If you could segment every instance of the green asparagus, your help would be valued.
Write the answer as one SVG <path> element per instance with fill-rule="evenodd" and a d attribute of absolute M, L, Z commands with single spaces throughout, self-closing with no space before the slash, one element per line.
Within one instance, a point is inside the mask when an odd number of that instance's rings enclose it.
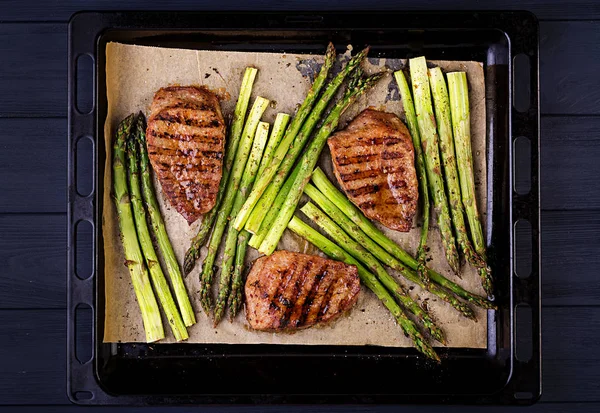
<path fill-rule="evenodd" d="M 403 71 L 399 70 L 394 73 L 395 78 L 399 88 L 407 123 L 413 142 L 416 167 L 418 175 L 419 186 L 419 190 L 423 208 L 423 222 L 417 255 L 418 267 L 417 271 L 420 277 L 425 284 L 429 284 L 429 278 L 428 273 L 425 268 L 426 264 L 427 244 L 428 233 L 430 217 L 430 206 L 427 176 L 417 118 L 411 93 Z"/>
<path fill-rule="evenodd" d="M 451 215 L 455 231 L 458 244 L 468 262 L 476 268 L 485 270 L 486 265 L 482 259 L 475 251 L 469 239 L 466 226 L 464 219 L 464 209 L 462 204 L 460 187 L 455 154 L 450 114 L 450 107 L 448 97 L 448 92 L 443 74 L 440 68 L 436 67 L 429 70 L 429 76 L 434 104 L 437 123 L 440 140 L 441 155 L 444 166 L 444 177 L 446 182 Z"/>
<path fill-rule="evenodd" d="M 240 181 L 251 149 L 254 136 L 260 120 L 270 101 L 261 97 L 257 97 L 254 103 L 244 127 L 234 160 L 231 172 L 225 190 L 223 200 L 219 208 L 215 225 L 209 242 L 207 255 L 204 260 L 202 269 L 200 299 L 204 309 L 208 314 L 212 306 L 212 299 L 210 293 L 214 270 L 213 266 L 226 225 L 229 220 L 234 201 L 235 196 L 239 188 Z"/>
<path fill-rule="evenodd" d="M 184 323 L 188 327 L 196 323 L 194 311 L 192 307 L 186 287 L 184 283 L 178 262 L 169 239 L 156 196 L 150 170 L 151 170 L 146 144 L 144 115 L 140 112 L 138 115 L 136 135 L 140 156 L 140 167 L 142 191 L 143 198 L 150 219 L 150 223 L 156 238 L 159 250 L 162 254 L 167 268 L 167 270 Z"/>
<path fill-rule="evenodd" d="M 126 141 L 129 137 L 133 126 L 134 115 L 130 115 L 120 123 L 113 146 L 112 170 L 113 176 L 113 190 L 115 205 L 118 217 L 120 235 L 124 250 L 125 264 L 128 268 L 133 286 L 141 313 L 147 342 L 155 342 L 165 337 L 159 308 L 151 284 L 140 247 L 135 226 L 127 180 L 126 165 Z"/>
<path fill-rule="evenodd" d="M 335 187 L 320 168 L 316 168 L 312 176 L 312 180 L 316 187 L 344 213 L 349 218 L 374 241 L 393 256 L 412 269 L 416 270 L 418 266 L 417 260 L 415 259 L 381 231 L 367 218 L 363 215 L 361 211 L 346 198 L 344 194 Z M 428 268 L 427 270 L 432 281 L 451 291 L 460 297 L 480 307 L 488 309 L 494 309 L 497 307 L 493 303 L 486 299 L 471 293 L 441 275 L 432 269 Z"/>
<path fill-rule="evenodd" d="M 278 193 L 273 204 L 270 209 L 266 211 L 265 216 L 261 224 L 259 231 L 250 238 L 249 245 L 256 249 L 259 248 L 276 219 L 286 199 L 299 172 L 299 168 L 295 168 L 292 173 Z"/>
<path fill-rule="evenodd" d="M 304 193 L 308 196 L 347 233 L 359 244 L 363 246 L 381 262 L 386 265 L 398 271 L 408 280 L 416 284 L 447 302 L 460 312 L 466 317 L 475 320 L 475 314 L 469 306 L 462 302 L 454 295 L 450 292 L 434 283 L 425 284 L 421 278 L 412 270 L 395 257 L 391 255 L 379 245 L 370 238 L 330 200 L 314 186 L 309 183 L 305 186 Z"/>
<path fill-rule="evenodd" d="M 173 298 L 154 248 L 146 219 L 146 213 L 143 202 L 140 180 L 139 157 L 139 149 L 136 141 L 132 136 L 127 143 L 128 173 L 128 177 L 130 192 L 130 197 L 138 239 L 141 247 L 154 289 L 176 340 L 179 341 L 186 340 L 189 336 L 185 325 Z"/>
<path fill-rule="evenodd" d="M 266 166 L 263 172 L 258 178 L 249 196 L 241 210 L 235 223 L 235 227 L 239 230 L 243 228 L 251 214 L 256 204 L 273 179 L 279 168 L 287 156 L 289 150 L 295 151 L 300 150 L 302 145 L 297 141 L 297 136 L 306 119 L 312 112 L 313 107 L 317 101 L 318 95 L 326 80 L 328 74 L 335 61 L 336 55 L 335 49 L 332 43 L 329 43 L 325 57 L 324 63 L 313 83 L 305 99 L 291 123 L 283 139 L 279 144 L 270 164 Z"/>
<path fill-rule="evenodd" d="M 288 176 L 317 123 L 321 118 L 327 106 L 334 96 L 345 79 L 357 69 L 362 61 L 368 53 L 368 48 L 366 48 L 351 59 L 346 65 L 334 78 L 328 85 L 318 102 L 310 114 L 296 138 L 293 145 L 289 150 L 269 184 L 267 189 L 256 205 L 252 205 L 253 210 L 249 222 L 245 228 L 251 232 L 256 233 L 259 229 L 265 214 L 271 207 L 278 193 Z M 240 219 L 236 222 L 243 225 L 242 220 Z"/>
<path fill-rule="evenodd" d="M 278 113 L 274 122 L 272 131 L 270 136 L 262 158 L 261 160 L 259 169 L 256 175 L 257 177 L 261 176 L 266 168 L 271 162 L 275 153 L 277 147 L 283 137 L 290 119 L 290 115 L 283 113 Z"/>
<path fill-rule="evenodd" d="M 250 190 L 255 178 L 269 134 L 269 124 L 265 122 L 259 122 L 255 135 L 251 151 L 245 166 L 241 180 L 239 185 L 239 189 L 235 195 L 225 238 L 225 246 L 221 269 L 221 277 L 217 302 L 215 307 L 214 318 L 214 327 L 220 322 L 225 310 L 230 291 L 232 273 L 237 246 L 238 232 L 232 224 L 233 220 L 240 209 Z"/>
<path fill-rule="evenodd" d="M 340 247 L 329 240 L 297 217 L 294 215 L 288 224 L 288 228 L 295 233 L 310 242 L 331 258 L 337 260 L 345 262 L 347 264 L 356 266 L 362 283 L 376 295 L 390 312 L 401 327 L 406 335 L 411 338 L 416 348 L 427 357 L 440 362 L 439 356 L 426 340 L 413 321 L 406 315 L 381 283 L 377 279 L 374 275 L 367 270 L 363 265 Z"/>
<path fill-rule="evenodd" d="M 445 345 L 445 339 L 443 331 L 435 325 L 429 314 L 422 308 L 409 296 L 401 285 L 388 273 L 374 256 L 362 246 L 345 233 L 335 222 L 313 204 L 309 202 L 300 209 L 303 213 L 322 229 L 339 245 L 347 252 L 356 259 L 364 264 L 371 273 L 375 274 L 378 279 L 392 294 L 402 305 L 406 309 L 417 317 L 429 331 L 432 336 L 441 343 Z"/>
<path fill-rule="evenodd" d="M 436 214 L 447 262 L 455 273 L 459 275 L 459 259 L 451 222 L 449 209 L 442 176 L 439 151 L 439 139 L 433 112 L 426 60 L 422 57 L 410 59 L 409 63 L 415 107 L 418 122 L 422 148 L 424 153 L 426 170 L 430 193 Z"/>
<path fill-rule="evenodd" d="M 274 251 L 288 223 L 291 218 L 303 192 L 304 187 L 310 178 L 319 156 L 329 136 L 337 127 L 341 115 L 361 94 L 378 81 L 381 77 L 382 73 L 375 74 L 363 79 L 361 76 L 363 71 L 359 69 L 354 72 L 344 96 L 338 101 L 327 117 L 298 163 L 299 172 L 292 184 L 292 188 L 280 210 L 276 220 L 268 232 L 259 249 L 261 253 L 269 255 Z"/>
<path fill-rule="evenodd" d="M 234 112 L 233 121 L 229 132 L 228 143 L 225 152 L 225 158 L 223 166 L 223 172 L 218 191 L 216 202 L 213 208 L 204 216 L 197 235 L 193 238 L 184 258 L 184 274 L 189 274 L 194 267 L 196 262 L 200 255 L 200 251 L 206 240 L 213 226 L 222 200 L 234 159 L 239 143 L 246 116 L 254 81 L 258 71 L 256 68 L 248 67 L 245 71 L 241 86 L 239 97 Z"/>
<path fill-rule="evenodd" d="M 465 72 L 454 72 L 447 75 L 448 81 L 450 106 L 454 135 L 454 139 L 462 199 L 466 212 L 473 244 L 477 253 L 486 262 L 486 248 L 476 200 L 470 130 L 470 115 L 467 78 Z M 484 290 L 493 297 L 493 282 L 490 268 L 486 267 L 479 270 Z"/>

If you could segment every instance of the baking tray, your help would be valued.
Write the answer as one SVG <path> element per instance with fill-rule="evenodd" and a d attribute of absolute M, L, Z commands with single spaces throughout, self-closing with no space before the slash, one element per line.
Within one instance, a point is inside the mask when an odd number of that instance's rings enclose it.
<path fill-rule="evenodd" d="M 539 34 L 537 19 L 528 12 L 310 12 L 298 13 L 268 12 L 232 13 L 172 12 L 89 12 L 73 15 L 69 27 L 68 323 L 68 397 L 77 404 L 130 405 L 225 403 L 458 403 L 533 404 L 541 395 L 539 168 L 539 115 L 538 56 Z M 411 57 L 424 54 L 428 59 L 484 61 L 486 80 L 488 202 L 487 206 L 488 252 L 497 287 L 495 297 L 499 310 L 488 312 L 488 347 L 484 349 L 440 349 L 442 364 L 427 362 L 412 348 L 391 348 L 368 346 L 312 346 L 193 344 L 102 344 L 104 316 L 103 243 L 101 227 L 104 162 L 105 157 L 103 129 L 107 108 L 105 84 L 105 44 L 110 41 L 144 45 L 198 49 L 322 53 L 330 40 L 339 47 L 371 45 L 371 57 Z M 90 112 L 84 113 L 76 107 L 86 85 L 78 76 L 78 57 L 87 56 L 93 60 L 93 93 Z M 89 196 L 78 193 L 78 172 L 86 161 L 93 174 L 93 187 Z M 93 261 L 91 276 L 81 279 L 75 270 L 85 247 Z M 87 247 L 78 241 L 77 225 L 83 221 L 91 224 L 91 241 Z M 79 155 L 77 146 L 85 137 L 93 142 L 88 160 Z M 91 358 L 79 362 L 78 350 L 89 345 Z M 516 273 L 517 262 L 529 261 L 531 271 Z M 517 221 L 529 223 L 531 231 L 517 234 Z M 529 151 L 516 150 L 516 138 L 529 143 Z M 517 192 L 514 187 L 522 180 L 528 181 L 530 190 Z M 80 313 L 91 315 L 87 323 L 82 323 Z"/>

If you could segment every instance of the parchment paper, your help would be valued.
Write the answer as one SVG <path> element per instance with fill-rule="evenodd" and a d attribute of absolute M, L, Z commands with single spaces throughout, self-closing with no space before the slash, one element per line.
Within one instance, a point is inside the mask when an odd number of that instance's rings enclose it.
<path fill-rule="evenodd" d="M 141 110 L 147 113 L 155 91 L 167 85 L 205 85 L 223 96 L 221 106 L 226 117 L 231 118 L 245 68 L 250 65 L 259 69 L 253 92 L 253 98 L 260 95 L 273 101 L 262 119 L 272 123 L 277 112 L 285 112 L 292 115 L 303 100 L 323 60 L 322 56 L 282 54 L 183 50 L 109 43 L 106 48 L 106 72 L 108 111 L 105 127 L 106 161 L 103 226 L 105 257 L 105 294 L 106 305 L 104 342 L 144 342 L 145 337 L 139 309 L 124 261 L 115 208 L 111 195 L 111 141 L 119 121 L 130 113 Z M 198 321 L 189 331 L 189 343 L 258 343 L 405 346 L 412 345 L 385 308 L 370 291 L 363 287 L 358 302 L 351 312 L 331 325 L 307 329 L 293 334 L 256 332 L 248 329 L 243 311 L 232 324 L 224 319 L 216 329 L 201 308 L 198 297 L 200 260 L 195 269 L 185 280 Z M 485 103 L 483 70 L 481 62 L 432 62 L 446 71 L 467 71 L 470 88 L 471 123 L 478 201 L 482 214 L 485 219 Z M 446 303 L 404 280 L 405 285 L 413 287 L 410 294 L 420 302 L 427 300 L 427 306 L 440 327 L 445 331 L 449 347 L 486 347 L 486 311 L 476 308 L 478 322 L 469 321 Z M 378 84 L 345 113 L 340 123 L 341 128 L 360 111 L 368 106 L 396 113 L 404 120 L 404 116 L 397 88 L 391 72 L 403 67 L 404 60 L 369 58 L 363 67 L 367 73 L 384 70 L 390 71 Z M 196 233 L 201 220 L 190 226 L 168 203 L 156 181 L 159 200 L 169 235 L 180 264 L 191 239 Z M 435 219 L 433 219 L 428 241 L 431 247 L 431 266 L 472 292 L 483 294 L 477 273 L 465 263 L 462 268 L 462 280 L 451 274 L 445 260 Z M 400 233 L 380 227 L 410 253 L 414 254 L 418 244 L 421 222 L 416 219 L 413 229 L 410 233 Z M 320 254 L 313 246 L 286 230 L 278 248 Z M 329 152 L 325 149 L 319 164 L 335 183 Z M 166 338 L 160 342 L 175 342 L 168 323 L 163 320 Z M 248 266 L 259 254 L 250 247 L 246 258 Z M 347 54 L 337 58 L 342 61 L 349 59 Z M 215 277 L 216 286 L 220 277 L 218 272 Z"/>

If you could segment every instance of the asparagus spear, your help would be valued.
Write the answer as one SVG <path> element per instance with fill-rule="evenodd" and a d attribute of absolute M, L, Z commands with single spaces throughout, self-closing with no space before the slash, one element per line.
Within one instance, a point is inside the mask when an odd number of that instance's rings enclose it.
<path fill-rule="evenodd" d="M 429 284 L 429 277 L 425 267 L 427 248 L 427 243 L 430 215 L 430 205 L 428 189 L 428 182 L 420 135 L 412 97 L 407 81 L 402 70 L 394 72 L 395 78 L 398 85 L 408 126 L 413 142 L 415 153 L 416 167 L 418 175 L 420 196 L 421 196 L 423 208 L 423 221 L 420 240 L 417 254 L 418 266 L 417 271 L 420 277 L 425 284 Z"/>
<path fill-rule="evenodd" d="M 227 225 L 227 233 L 225 239 L 225 247 L 221 270 L 221 277 L 218 297 L 215 309 L 214 318 L 214 327 L 218 324 L 223 316 L 230 291 L 233 266 L 236 251 L 238 235 L 238 231 L 232 226 L 232 221 L 240 209 L 250 190 L 255 178 L 269 134 L 269 124 L 265 122 L 259 122 L 255 135 L 250 155 L 244 169 L 242 177 L 239 186 L 239 190 L 235 195 L 229 221 Z"/>
<path fill-rule="evenodd" d="M 450 292 L 434 283 L 425 284 L 421 278 L 411 269 L 406 266 L 395 257 L 391 255 L 379 245 L 370 238 L 330 200 L 315 187 L 309 183 L 305 187 L 304 192 L 335 222 L 359 244 L 365 248 L 378 259 L 382 263 L 398 271 L 408 280 L 418 285 L 422 288 L 434 294 L 451 305 L 466 317 L 475 320 L 475 314 L 471 308 L 459 300 Z"/>
<path fill-rule="evenodd" d="M 228 304 L 230 311 L 230 321 L 232 321 L 237 315 L 241 307 L 242 301 L 242 291 L 243 277 L 244 263 L 249 239 L 251 234 L 244 229 L 238 235 L 235 261 L 232 286 L 230 295 L 228 300 Z"/>
<path fill-rule="evenodd" d="M 288 123 L 290 119 L 290 115 L 283 113 L 278 113 L 274 122 L 272 131 L 270 136 L 262 158 L 260 162 L 260 166 L 258 171 L 256 175 L 259 177 L 261 176 L 266 168 L 271 162 L 275 153 L 275 151 L 283 136 L 286 130 Z"/>
<path fill-rule="evenodd" d="M 436 117 L 440 139 L 440 145 L 442 160 L 444 164 L 444 172 L 448 193 L 451 215 L 455 230 L 458 244 L 469 263 L 479 270 L 486 270 L 486 264 L 482 259 L 475 251 L 469 239 L 464 219 L 464 210 L 462 202 L 454 146 L 450 115 L 450 107 L 448 97 L 448 92 L 443 74 L 440 68 L 436 67 L 429 70 L 431 87 L 435 108 Z"/>
<path fill-rule="evenodd" d="M 360 64 L 367 54 L 369 49 L 367 47 L 351 59 L 346 65 L 334 78 L 329 84 L 300 131 L 293 145 L 289 150 L 270 183 L 267 190 L 262 196 L 256 206 L 250 204 L 250 198 L 246 203 L 250 208 L 254 208 L 251 215 L 251 219 L 246 227 L 251 232 L 256 233 L 259 229 L 264 216 L 264 212 L 270 209 L 280 189 L 299 156 L 306 143 L 317 123 L 323 114 L 327 106 L 332 99 L 347 76 L 351 74 Z M 240 228 L 244 219 L 241 215 L 236 222 L 236 227 Z"/>
<path fill-rule="evenodd" d="M 244 263 L 247 249 L 251 234 L 245 229 L 238 234 L 237 246 L 231 291 L 227 304 L 230 309 L 230 320 L 232 321 L 237 315 L 241 307 L 242 301 L 242 290 Z M 257 176 L 261 174 L 271 161 L 271 159 L 267 154 L 270 147 L 275 147 L 280 140 L 283 129 L 285 129 L 286 117 L 289 121 L 289 116 L 281 117 L 279 113 L 275 121 L 274 127 L 266 147 L 265 152 L 261 160 Z"/>
<path fill-rule="evenodd" d="M 470 115 L 466 72 L 454 72 L 447 75 L 448 80 L 450 105 L 454 135 L 454 142 L 463 204 L 466 210 L 472 240 L 476 251 L 485 263 L 486 257 L 486 249 L 476 201 L 470 131 Z M 486 265 L 486 268 L 480 268 L 479 272 L 481 277 L 483 287 L 489 295 L 493 295 L 493 283 L 490 269 Z"/>
<path fill-rule="evenodd" d="M 356 259 L 365 264 L 370 272 L 375 274 L 378 279 L 392 294 L 402 305 L 406 309 L 415 315 L 429 331 L 431 335 L 442 344 L 446 343 L 443 331 L 436 326 L 430 315 L 415 302 L 408 295 L 402 286 L 392 277 L 387 272 L 375 257 L 361 245 L 351 238 L 330 218 L 313 204 L 309 202 L 300 209 L 303 213 L 321 228 L 339 245 Z"/>
<path fill-rule="evenodd" d="M 313 83 L 305 99 L 294 118 L 283 139 L 278 146 L 272 160 L 259 177 L 253 189 L 241 210 L 235 223 L 235 227 L 239 230 L 243 228 L 257 202 L 267 188 L 290 149 L 297 148 L 302 146 L 297 140 L 297 136 L 305 120 L 311 113 L 317 99 L 318 95 L 326 80 L 328 74 L 335 61 L 336 53 L 333 44 L 329 43 L 325 56 L 324 63 Z M 259 209 L 262 214 L 263 209 Z"/>
<path fill-rule="evenodd" d="M 140 157 L 140 166 L 142 193 L 144 201 L 150 220 L 151 225 L 157 241 L 158 247 L 163 256 L 179 308 L 185 325 L 189 327 L 196 322 L 195 316 L 181 272 L 179 265 L 168 236 L 158 203 L 155 192 L 150 170 L 151 170 L 146 144 L 144 115 L 140 112 L 137 119 L 137 124 L 135 137 L 137 141 Z"/>
<path fill-rule="evenodd" d="M 133 139 L 129 139 L 127 143 L 128 171 L 128 176 L 130 191 L 130 198 L 132 206 L 137 235 L 151 279 L 154 289 L 165 314 L 168 320 L 176 340 L 181 341 L 189 338 L 187 330 L 177 307 L 175 303 L 152 243 L 152 240 L 146 219 L 146 212 L 143 203 L 140 180 L 139 159 L 140 157 L 137 142 Z"/>
<path fill-rule="evenodd" d="M 295 168 L 292 173 L 278 193 L 273 204 L 270 209 L 266 211 L 265 216 L 260 226 L 259 231 L 254 234 L 249 241 L 249 245 L 256 249 L 259 248 L 276 219 L 286 199 L 299 172 L 299 168 Z"/>
<path fill-rule="evenodd" d="M 131 132 L 134 116 L 130 115 L 120 123 L 113 146 L 113 194 L 119 223 L 120 235 L 124 250 L 125 264 L 128 268 L 141 313 L 147 342 L 154 342 L 164 338 L 164 332 L 159 307 L 154 295 L 137 236 L 131 205 L 131 201 L 127 184 L 127 178 L 125 168 L 125 148 L 126 142 Z"/>
<path fill-rule="evenodd" d="M 417 349 L 427 357 L 439 362 L 440 360 L 434 349 L 429 345 L 413 321 L 409 318 L 406 315 L 381 283 L 377 279 L 374 275 L 367 270 L 363 265 L 337 245 L 335 244 L 294 215 L 288 224 L 288 228 L 314 245 L 331 258 L 356 266 L 362 283 L 376 295 L 390 312 L 401 327 L 406 335 L 411 338 Z"/>
<path fill-rule="evenodd" d="M 225 158 L 223 166 L 223 172 L 218 191 L 215 206 L 204 216 L 197 235 L 192 239 L 191 244 L 185 256 L 184 263 L 184 274 L 189 274 L 194 267 L 196 262 L 200 255 L 200 251 L 206 240 L 214 223 L 221 203 L 233 162 L 239 143 L 249 103 L 253 85 L 258 70 L 248 66 L 245 71 L 241 86 L 240 92 L 234 113 L 233 121 L 229 132 L 228 143 L 225 152 Z"/>
<path fill-rule="evenodd" d="M 292 187 L 276 219 L 259 248 L 259 252 L 269 255 L 274 251 L 302 195 L 304 187 L 309 180 L 321 152 L 331 132 L 336 129 L 341 114 L 366 90 L 381 78 L 382 73 L 375 74 L 363 79 L 361 78 L 362 70 L 355 71 L 344 96 L 336 104 L 327 117 L 300 160 L 297 166 L 299 170 L 298 174 L 293 182 Z"/>
<path fill-rule="evenodd" d="M 425 162 L 430 193 L 437 216 L 439 227 L 447 261 L 454 272 L 459 275 L 459 259 L 452 227 L 440 162 L 439 147 L 439 138 L 437 132 L 435 120 L 433 113 L 426 61 L 424 57 L 412 58 L 409 63 L 416 112 Z"/>
<path fill-rule="evenodd" d="M 374 241 L 396 258 L 409 267 L 414 270 L 418 268 L 418 261 L 415 259 L 381 231 L 368 219 L 363 215 L 361 211 L 346 198 L 344 194 L 335 187 L 329 180 L 321 169 L 317 168 L 313 173 L 312 180 L 316 187 L 344 213 L 349 218 Z M 427 270 L 432 281 L 446 288 L 462 298 L 480 307 L 488 309 L 494 309 L 497 307 L 488 300 L 484 298 L 471 293 L 444 277 L 440 274 L 433 270 L 428 268 Z"/>
<path fill-rule="evenodd" d="M 235 196 L 238 190 L 242 174 L 252 145 L 253 139 L 261 117 L 270 101 L 261 97 L 257 97 L 254 103 L 243 130 L 241 139 L 236 152 L 231 172 L 225 190 L 223 200 L 219 208 L 215 225 L 212 232 L 208 246 L 208 253 L 204 260 L 201 279 L 202 283 L 200 294 L 201 302 L 204 309 L 208 314 L 212 306 L 212 299 L 210 295 L 210 289 L 212 284 L 213 272 L 213 266 L 220 243 L 233 206 Z"/>

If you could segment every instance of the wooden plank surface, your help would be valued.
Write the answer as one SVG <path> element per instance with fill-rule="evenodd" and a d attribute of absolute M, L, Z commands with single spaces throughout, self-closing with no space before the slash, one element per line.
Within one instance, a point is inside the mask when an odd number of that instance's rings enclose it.
<path fill-rule="evenodd" d="M 154 3 L 142 0 L 128 0 L 117 2 L 106 0 L 96 0 L 89 2 L 74 0 L 53 0 L 46 3 L 47 7 L 38 7 L 38 1 L 9 0 L 4 2 L 6 9 L 1 17 L 7 21 L 15 20 L 40 21 L 67 21 L 73 13 L 82 10 L 218 10 L 226 11 L 245 10 L 255 11 L 304 10 L 315 10 L 324 9 L 322 0 L 305 0 L 301 2 L 290 0 L 257 0 L 250 2 L 238 0 L 228 0 L 220 2 L 207 2 L 197 3 L 186 0 L 176 0 L 164 3 Z M 466 0 L 459 2 L 451 0 L 405 0 L 400 3 L 394 0 L 380 0 L 376 2 L 364 0 L 327 0 L 326 9 L 331 10 L 466 10 L 528 10 L 533 12 L 541 19 L 565 19 L 565 15 L 570 19 L 600 19 L 600 6 L 595 0 L 576 0 L 571 2 L 563 0 L 526 0 L 518 2 L 511 0 L 497 0 L 483 2 L 479 0 Z"/>
<path fill-rule="evenodd" d="M 0 55 L 5 56 L 0 62 L 0 71 L 3 75 L 0 79 L 0 115 L 4 117 L 13 116 L 25 117 L 36 116 L 64 116 L 66 105 L 67 48 L 66 23 L 40 23 L 34 24 L 10 23 L 0 25 Z M 600 21 L 587 21 L 561 22 L 541 22 L 540 63 L 541 105 L 541 114 L 583 115 L 600 114 L 600 79 L 596 74 L 595 57 L 600 53 Z M 35 90 L 37 99 L 32 99 L 22 90 Z"/>
<path fill-rule="evenodd" d="M 66 215 L 62 214 L 48 215 L 21 215 L 5 214 L 0 216 L 0 275 L 0 308 L 66 308 Z"/>
<path fill-rule="evenodd" d="M 3 404 L 28 404 L 34 400 L 46 404 L 68 404 L 66 393 L 65 351 L 66 339 L 66 314 L 64 310 L 0 310 L 0 336 L 6 338 L 0 342 L 0 383 L 0 399 Z M 575 308 L 556 307 L 545 308 L 543 312 L 546 328 L 543 338 L 544 356 L 544 366 L 543 371 L 544 389 L 543 402 L 569 402 L 573 401 L 600 402 L 600 395 L 597 391 L 600 375 L 597 365 L 600 360 L 600 343 L 597 339 L 597 332 L 600 328 L 600 307 Z"/>
<path fill-rule="evenodd" d="M 11 154 L 0 161 L 0 194 L 10 194 L 10 196 L 0 196 L 0 212 L 21 213 L 46 212 L 66 212 L 67 198 L 66 192 L 67 184 L 67 125 L 66 118 L 38 118 L 34 119 L 12 118 L 0 118 L 0 147 L 3 152 Z"/>
<path fill-rule="evenodd" d="M 0 80 L 0 117 L 65 116 L 67 101 L 67 45 L 66 24 L 27 24 L 0 24 L 0 31 Z M 3 4 L 2 11 L 6 10 Z"/>

